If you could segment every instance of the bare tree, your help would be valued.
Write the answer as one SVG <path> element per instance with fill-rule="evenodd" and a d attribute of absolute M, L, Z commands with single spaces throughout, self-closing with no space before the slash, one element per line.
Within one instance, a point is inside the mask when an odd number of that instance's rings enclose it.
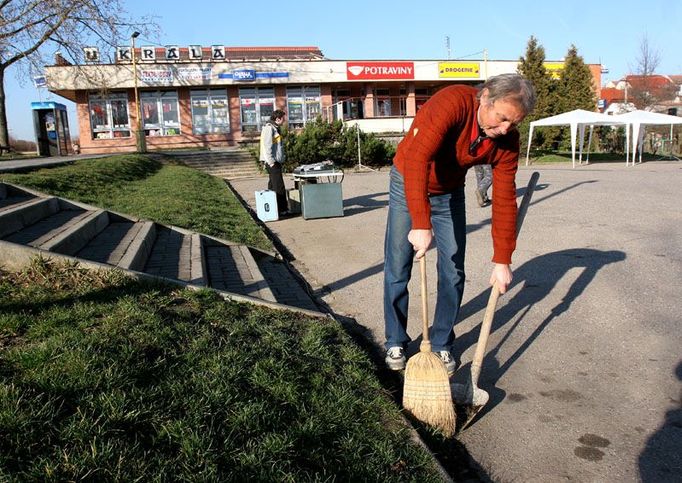
<path fill-rule="evenodd" d="M 656 73 L 661 61 L 660 52 L 649 43 L 648 37 L 645 33 L 640 43 L 638 56 L 635 60 L 635 67 L 630 69 L 635 73 L 635 76 L 631 76 L 628 88 L 630 93 L 630 99 L 635 105 L 639 109 L 651 108 L 661 101 L 671 99 L 675 96 L 676 87 L 672 81 L 666 83 L 665 79 L 659 79 Z"/>
<path fill-rule="evenodd" d="M 148 36 L 156 34 L 158 27 L 152 18 L 147 17 L 136 20 L 129 17 L 120 0 L 0 0 L 0 153 L 8 148 L 9 140 L 5 101 L 4 79 L 8 68 L 15 65 L 17 77 L 22 81 L 28 76 L 41 72 L 47 58 L 58 51 L 64 59 L 75 64 L 83 63 L 83 47 L 90 46 L 97 47 L 110 58 L 110 54 L 116 46 L 127 40 L 131 32 L 136 30 Z"/>

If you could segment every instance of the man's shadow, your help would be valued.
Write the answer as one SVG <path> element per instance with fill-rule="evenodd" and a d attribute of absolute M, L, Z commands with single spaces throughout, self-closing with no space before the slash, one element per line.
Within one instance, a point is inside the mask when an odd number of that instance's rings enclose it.
<path fill-rule="evenodd" d="M 682 475 L 682 388 L 677 400 L 672 402 L 677 406 L 666 413 L 665 420 L 659 429 L 647 440 L 646 444 L 639 457 L 639 466 L 641 481 L 645 483 L 681 481 Z M 682 381 L 682 360 L 677 365 L 675 372 L 678 380 Z"/>
<path fill-rule="evenodd" d="M 344 216 L 349 216 L 383 208 L 388 206 L 388 192 L 379 192 L 346 199 L 343 200 Z"/>
<path fill-rule="evenodd" d="M 513 325 L 507 328 L 505 336 L 484 357 L 478 386 L 490 393 L 490 400 L 476 418 L 484 415 L 502 401 L 506 395 L 505 391 L 494 387 L 496 383 L 554 320 L 569 309 L 573 301 L 584 292 L 600 269 L 609 264 L 623 261 L 627 257 L 623 251 L 604 251 L 582 248 L 548 253 L 530 260 L 514 271 L 514 279 L 512 287 L 521 284 L 521 289 L 496 312 L 491 329 L 491 334 L 515 319 Z M 561 278 L 574 268 L 582 268 L 580 275 L 571 285 L 559 304 L 551 308 L 544 320 L 540 322 L 533 332 L 507 360 L 502 361 L 497 358 L 501 348 L 516 328 L 522 324 L 527 313 L 537 304 L 547 297 Z M 459 319 L 463 320 L 480 312 L 486 307 L 491 290 L 487 289 L 461 307 Z M 466 333 L 457 335 L 452 351 L 455 355 L 460 354 L 477 343 L 480 330 L 480 324 Z M 470 362 L 458 370 L 454 378 L 456 382 L 465 383 L 468 379 L 470 371 Z"/>

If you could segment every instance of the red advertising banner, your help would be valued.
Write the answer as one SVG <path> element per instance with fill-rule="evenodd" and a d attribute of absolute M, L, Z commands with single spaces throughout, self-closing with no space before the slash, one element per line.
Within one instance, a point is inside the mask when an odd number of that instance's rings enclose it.
<path fill-rule="evenodd" d="M 388 79 L 414 79 L 414 62 L 347 62 L 346 74 L 348 80 L 365 80 Z"/>

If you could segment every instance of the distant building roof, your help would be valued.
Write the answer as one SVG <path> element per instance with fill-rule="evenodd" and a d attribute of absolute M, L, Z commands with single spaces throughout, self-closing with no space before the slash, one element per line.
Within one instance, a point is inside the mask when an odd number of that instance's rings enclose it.
<path fill-rule="evenodd" d="M 673 83 L 671 77 L 666 75 L 659 75 L 655 74 L 646 76 L 642 75 L 630 75 L 626 76 L 626 80 L 631 87 L 646 87 L 650 89 L 658 89 L 666 87 Z"/>
<path fill-rule="evenodd" d="M 227 59 L 239 59 L 243 58 L 250 59 L 274 59 L 279 58 L 283 59 L 304 60 L 306 59 L 311 60 L 323 59 L 324 55 L 318 47 L 310 46 L 302 47 L 227 47 L 225 50 Z"/>
<path fill-rule="evenodd" d="M 614 102 L 624 102 L 625 98 L 624 90 L 619 89 L 615 87 L 605 87 L 601 89 L 601 95 L 600 93 L 601 98 L 605 100 L 608 106 L 609 105 Z"/>

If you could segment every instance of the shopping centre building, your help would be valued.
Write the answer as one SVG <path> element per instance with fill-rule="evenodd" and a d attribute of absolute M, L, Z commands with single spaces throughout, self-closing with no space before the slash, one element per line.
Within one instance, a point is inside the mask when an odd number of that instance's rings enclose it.
<path fill-rule="evenodd" d="M 363 131 L 400 134 L 408 129 L 415 114 L 422 104 L 440 88 L 453 83 L 479 84 L 494 75 L 516 72 L 519 60 L 330 60 L 316 47 L 261 47 L 239 48 L 191 45 L 158 47 L 118 47 L 115 63 L 101 63 L 99 52 L 94 49 L 86 50 L 86 65 L 71 65 L 58 55 L 55 65 L 46 67 L 47 89 L 76 103 L 81 153 L 127 152 L 136 150 L 136 131 L 138 124 L 145 137 L 148 149 L 232 146 L 255 138 L 274 109 L 285 109 L 289 128 L 299 128 L 319 116 L 326 120 L 340 119 L 350 125 L 358 124 Z M 601 83 L 601 65 L 589 64 L 597 94 Z M 562 62 L 546 62 L 546 68 L 557 73 L 563 66 Z"/>

